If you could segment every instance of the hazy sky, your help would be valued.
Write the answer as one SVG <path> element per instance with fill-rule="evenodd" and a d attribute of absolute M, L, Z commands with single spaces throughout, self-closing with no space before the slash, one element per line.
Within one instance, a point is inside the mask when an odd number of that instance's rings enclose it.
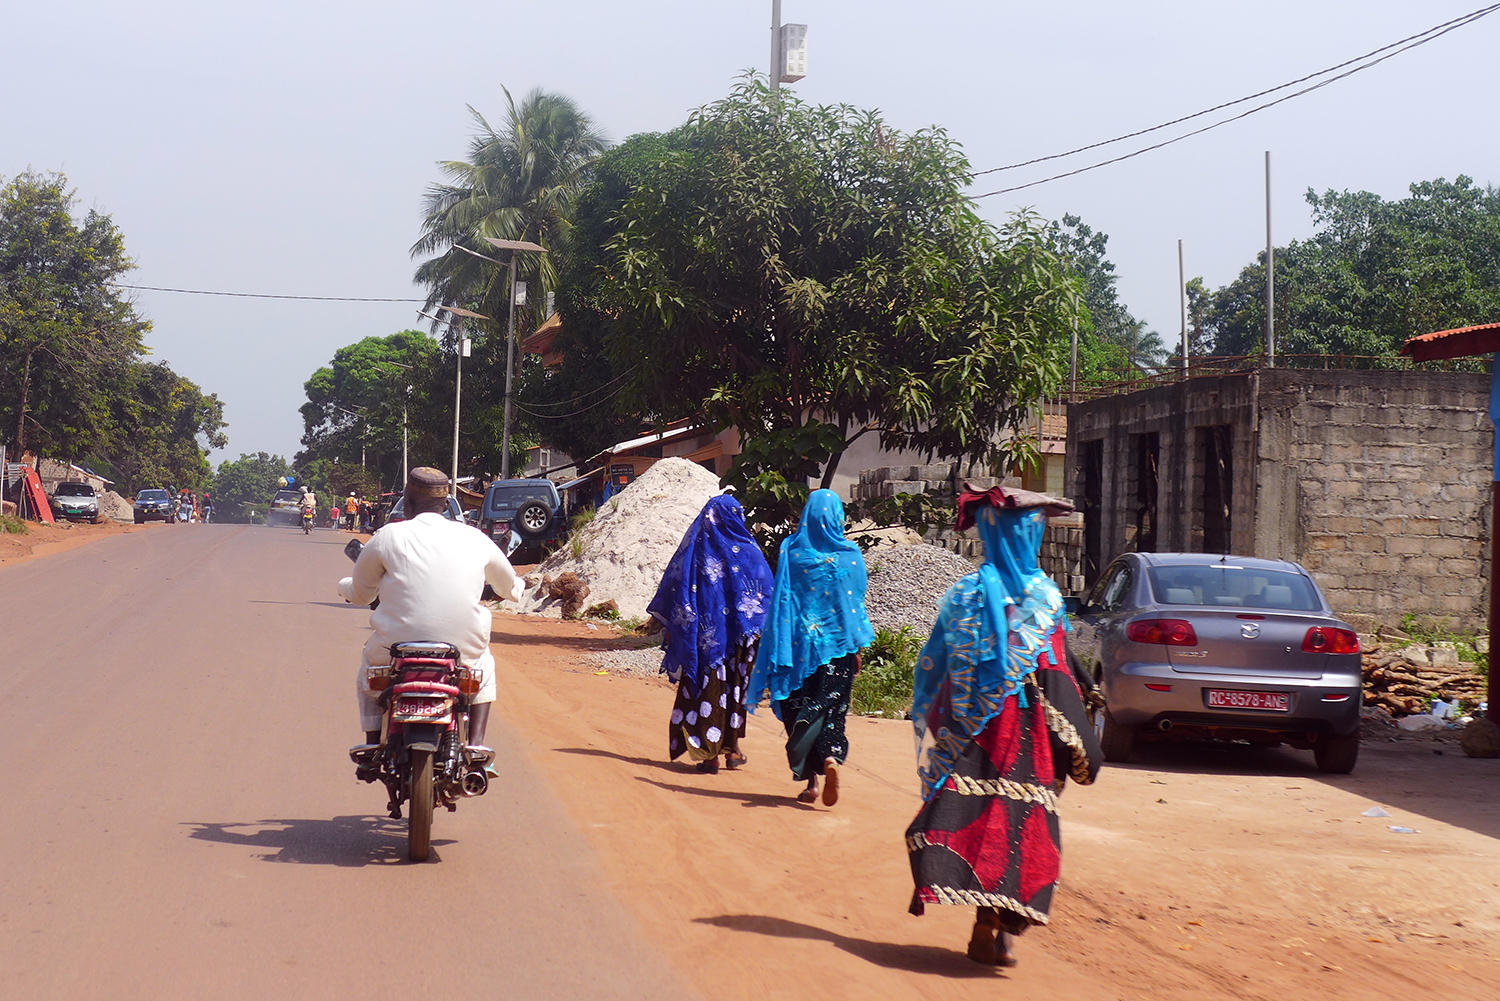
<path fill-rule="evenodd" d="M 364 3 L 30 2 L 5 1 L 0 13 L 0 177 L 31 168 L 66 171 L 82 202 L 114 215 L 139 266 L 134 283 L 182 288 L 309 295 L 417 297 L 408 250 L 418 234 L 421 196 L 440 160 L 463 157 L 470 129 L 466 103 L 501 121 L 504 84 L 517 98 L 535 86 L 571 95 L 615 138 L 678 126 L 690 109 L 722 96 L 744 68 L 766 69 L 770 0 Z M 1480 0 L 1068 3 L 785 0 L 783 20 L 809 24 L 809 75 L 793 89 L 807 101 L 879 108 L 898 129 L 944 125 L 979 169 L 1070 149 L 1288 81 L 1480 7 Z M 1072 211 L 1108 235 L 1125 303 L 1170 340 L 1179 331 L 1176 240 L 1185 239 L 1188 273 L 1220 286 L 1264 246 L 1263 150 L 1273 150 L 1276 243 L 1311 233 L 1303 192 L 1336 187 L 1400 198 L 1411 181 L 1468 174 L 1481 184 L 1500 181 L 1496 96 L 1500 91 L 1500 12 L 1356 76 L 1208 134 L 1134 160 L 980 203 L 993 221 L 1025 205 L 1052 219 Z M 288 302 L 140 292 L 154 354 L 226 401 L 230 455 L 264 450 L 291 455 L 299 448 L 302 382 L 342 344 L 416 325 L 415 305 Z M 1047 164 L 979 180 L 981 191 L 1051 174 Z"/>

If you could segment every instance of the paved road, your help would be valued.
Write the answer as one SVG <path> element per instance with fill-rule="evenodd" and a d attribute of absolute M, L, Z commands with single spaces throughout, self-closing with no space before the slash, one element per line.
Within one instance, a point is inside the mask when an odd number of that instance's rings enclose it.
<path fill-rule="evenodd" d="M 365 635 L 367 614 L 339 601 L 333 584 L 348 570 L 341 533 L 231 526 L 160 526 L 0 571 L 0 702 L 7 720 L 0 741 L 0 998 L 408 998 L 417 994 L 456 997 L 673 998 L 686 991 L 601 883 L 594 857 L 523 755 L 517 735 L 498 719 L 490 724 L 504 778 L 486 797 L 436 817 L 434 861 L 417 866 L 404 861 L 404 825 L 384 819 L 382 790 L 354 781 L 346 750 L 357 739 L 352 668 Z"/>

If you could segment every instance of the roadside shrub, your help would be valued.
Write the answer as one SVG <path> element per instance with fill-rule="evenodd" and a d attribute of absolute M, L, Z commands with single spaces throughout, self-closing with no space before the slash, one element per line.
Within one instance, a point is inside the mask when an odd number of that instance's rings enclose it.
<path fill-rule="evenodd" d="M 896 630 L 877 629 L 874 642 L 862 652 L 862 669 L 854 682 L 850 709 L 859 715 L 899 719 L 908 716 L 912 704 L 914 673 L 924 638 L 909 626 L 903 626 Z"/>
<path fill-rule="evenodd" d="M 8 515 L 0 515 L 0 532 L 8 534 L 26 534 L 29 530 L 26 522 L 22 519 Z"/>

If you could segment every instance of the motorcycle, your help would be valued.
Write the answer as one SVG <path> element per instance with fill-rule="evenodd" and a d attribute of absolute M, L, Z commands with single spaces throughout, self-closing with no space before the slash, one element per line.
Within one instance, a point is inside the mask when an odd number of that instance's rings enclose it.
<path fill-rule="evenodd" d="M 389 795 L 389 817 L 401 820 L 403 804 L 408 804 L 408 858 L 415 862 L 429 858 L 433 817 L 437 804 L 455 812 L 458 800 L 484 795 L 488 787 L 487 767 L 494 761 L 494 751 L 468 743 L 470 698 L 478 694 L 483 680 L 479 672 L 462 666 L 456 646 L 440 641 L 394 643 L 390 648 L 391 665 L 366 668 L 368 683 L 382 710 L 380 743 L 357 745 L 349 751 L 360 780 L 383 783 Z M 360 540 L 351 540 L 344 553 L 356 561 L 362 546 Z"/>
<path fill-rule="evenodd" d="M 308 510 L 304 510 L 301 517 L 301 524 L 305 535 L 310 535 L 313 526 L 314 514 Z"/>

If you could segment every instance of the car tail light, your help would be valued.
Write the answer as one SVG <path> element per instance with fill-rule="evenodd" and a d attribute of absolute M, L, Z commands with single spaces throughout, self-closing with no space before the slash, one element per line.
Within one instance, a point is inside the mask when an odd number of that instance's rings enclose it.
<path fill-rule="evenodd" d="M 1148 683 L 1144 686 L 1150 690 L 1160 692 L 1171 692 L 1173 687 L 1169 684 Z"/>
<path fill-rule="evenodd" d="M 1307 631 L 1302 646 L 1302 651 L 1311 653 L 1358 654 L 1361 650 L 1357 634 L 1351 630 L 1341 628 L 1314 626 Z"/>
<path fill-rule="evenodd" d="M 1179 619 L 1145 619 L 1132 622 L 1127 626 L 1126 635 L 1129 641 L 1146 644 L 1156 644 L 1186 646 L 1197 646 L 1196 634 L 1190 622 Z"/>

